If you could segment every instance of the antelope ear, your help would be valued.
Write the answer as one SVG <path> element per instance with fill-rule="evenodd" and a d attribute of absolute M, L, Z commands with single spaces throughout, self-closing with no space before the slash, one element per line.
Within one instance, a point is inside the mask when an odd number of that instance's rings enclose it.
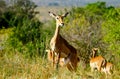
<path fill-rule="evenodd" d="M 55 14 L 54 13 L 49 11 L 50 12 L 48 12 L 50 16 L 55 17 L 57 15 Z"/>
<path fill-rule="evenodd" d="M 70 12 L 66 12 L 66 13 L 62 15 L 62 17 L 66 17 L 69 13 Z"/>

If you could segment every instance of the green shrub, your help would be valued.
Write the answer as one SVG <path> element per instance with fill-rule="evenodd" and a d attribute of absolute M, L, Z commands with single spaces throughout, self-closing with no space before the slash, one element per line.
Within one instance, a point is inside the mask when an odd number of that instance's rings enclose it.
<path fill-rule="evenodd" d="M 119 15 L 120 17 L 120 13 L 119 9 L 113 7 L 109 7 L 111 8 L 108 8 L 107 12 L 105 14 L 106 19 L 105 17 L 106 20 L 103 22 L 102 26 L 102 30 L 104 35 L 103 40 L 106 44 L 107 43 L 108 46 L 106 50 L 110 50 L 108 51 L 112 53 L 111 54 L 115 55 L 114 59 L 115 58 L 114 60 L 113 59 L 114 63 L 119 64 L 118 62 L 120 61 L 119 58 L 120 60 L 120 45 L 119 47 L 120 43 L 120 19 Z M 117 61 L 114 61 L 115 59 Z"/>
<path fill-rule="evenodd" d="M 10 9 L 12 8 L 15 10 L 10 10 L 9 12 L 13 11 L 14 15 L 12 14 L 10 14 L 10 19 L 9 21 L 7 17 L 4 18 L 8 21 L 9 25 L 10 26 L 14 29 L 13 30 L 9 37 L 7 45 L 8 45 L 7 48 L 9 47 L 8 51 L 9 50 L 13 50 L 13 52 L 14 52 L 18 51 L 24 54 L 25 56 L 29 57 L 42 56 L 43 58 L 45 51 L 44 53 L 45 48 L 46 36 L 43 29 L 42 30 L 43 23 L 42 23 L 37 19 L 35 18 L 36 12 L 34 12 L 35 7 L 34 3 L 29 0 L 24 0 L 26 1 L 20 0 L 16 0 L 18 1 L 12 2 L 15 4 L 11 6 Z"/>

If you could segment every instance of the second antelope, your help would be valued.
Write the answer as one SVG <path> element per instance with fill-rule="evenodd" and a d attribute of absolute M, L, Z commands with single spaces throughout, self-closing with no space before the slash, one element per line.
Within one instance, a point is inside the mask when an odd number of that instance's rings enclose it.
<path fill-rule="evenodd" d="M 105 67 L 106 63 L 106 59 L 101 56 L 95 56 L 95 55 L 98 50 L 98 48 L 93 48 L 92 51 L 93 56 L 92 57 L 90 60 L 90 63 L 91 71 L 95 70 L 93 69 L 98 69 L 96 70 L 101 71 L 101 68 L 104 67 Z"/>
<path fill-rule="evenodd" d="M 55 54 L 57 54 L 58 58 L 57 62 L 56 67 L 58 70 L 58 65 L 61 57 L 62 58 L 66 58 L 66 57 L 70 59 L 69 62 L 71 63 L 67 65 L 68 69 L 71 71 L 76 70 L 77 66 L 77 62 L 78 64 L 77 59 L 77 53 L 76 49 L 67 42 L 60 34 L 60 27 L 64 26 L 64 24 L 63 20 L 68 14 L 68 12 L 62 15 L 57 15 L 52 12 L 49 12 L 49 15 L 53 17 L 56 21 L 56 29 L 54 35 L 51 40 L 50 42 L 50 46 L 51 50 L 53 53 L 53 66 L 55 62 Z"/>
<path fill-rule="evenodd" d="M 69 60 L 71 59 L 67 58 L 60 58 L 59 64 L 61 67 L 66 66 L 69 64 Z M 47 54 L 48 61 L 53 62 L 53 58 L 52 60 L 53 56 L 53 52 L 50 50 L 46 50 Z M 55 64 L 56 64 L 58 59 L 56 55 L 55 56 Z M 77 60 L 78 58 L 77 62 L 79 62 L 80 61 L 78 56 Z"/>
<path fill-rule="evenodd" d="M 47 54 L 48 61 L 53 62 L 53 52 L 50 50 L 46 50 Z M 60 62 L 59 63 L 62 68 L 66 63 L 63 62 L 65 61 L 64 58 L 60 58 Z M 55 54 L 55 63 L 53 64 L 56 64 L 58 59 L 57 58 Z"/>
<path fill-rule="evenodd" d="M 60 58 L 60 60 L 59 64 L 61 67 L 66 66 L 69 62 L 69 58 Z M 53 58 L 52 60 L 53 56 L 53 52 L 50 50 L 46 50 L 47 54 L 48 61 L 53 62 Z M 53 64 L 56 64 L 58 59 L 56 55 L 55 56 L 55 63 Z M 79 57 L 78 60 L 79 62 Z"/>

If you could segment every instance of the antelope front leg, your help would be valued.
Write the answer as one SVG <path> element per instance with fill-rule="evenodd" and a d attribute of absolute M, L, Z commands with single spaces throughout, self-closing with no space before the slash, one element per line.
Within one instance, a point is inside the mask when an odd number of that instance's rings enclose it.
<path fill-rule="evenodd" d="M 53 68 L 55 64 L 55 52 L 52 51 L 53 55 Z"/>
<path fill-rule="evenodd" d="M 56 66 L 57 71 L 58 70 L 59 62 L 60 62 L 60 58 L 61 54 L 59 52 L 58 54 L 58 58 Z"/>
<path fill-rule="evenodd" d="M 98 71 L 101 71 L 102 63 L 102 61 L 100 61 L 98 65 Z"/>

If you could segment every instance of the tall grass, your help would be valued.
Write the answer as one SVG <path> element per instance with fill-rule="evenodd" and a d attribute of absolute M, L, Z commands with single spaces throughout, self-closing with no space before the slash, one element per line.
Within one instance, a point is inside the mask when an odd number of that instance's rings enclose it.
<path fill-rule="evenodd" d="M 106 76 L 105 75 L 104 73 L 100 74 L 102 73 L 95 71 L 96 72 L 91 72 L 89 67 L 88 65 L 87 69 L 83 69 L 83 68 L 79 62 L 78 70 L 76 72 L 72 72 L 68 71 L 69 70 L 65 67 L 59 67 L 59 71 L 56 71 L 55 68 L 52 67 L 51 63 L 47 61 L 48 60 L 43 58 L 37 57 L 34 59 L 29 59 L 24 57 L 21 53 L 15 52 L 14 54 L 11 52 L 6 53 L 5 51 L 1 51 L 0 54 L 1 54 L 0 59 L 0 79 L 106 79 Z M 113 74 L 107 78 L 107 79 L 120 79 L 120 71 L 117 69 L 115 69 Z"/>

